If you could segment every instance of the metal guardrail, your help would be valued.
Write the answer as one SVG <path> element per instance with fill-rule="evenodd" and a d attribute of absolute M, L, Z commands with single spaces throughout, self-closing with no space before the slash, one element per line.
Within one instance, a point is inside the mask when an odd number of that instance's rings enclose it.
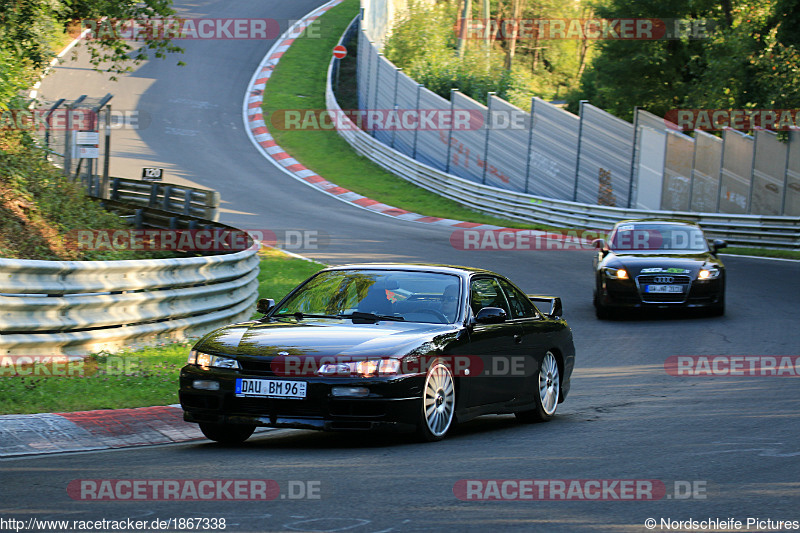
<path fill-rule="evenodd" d="M 600 206 L 546 198 L 507 190 L 477 183 L 440 171 L 407 156 L 376 140 L 351 122 L 350 126 L 337 131 L 357 152 L 389 171 L 421 187 L 458 202 L 472 209 L 510 219 L 559 227 L 574 227 L 598 229 L 610 229 L 617 221 L 630 218 L 661 217 L 678 218 L 699 223 L 710 237 L 726 239 L 733 246 L 800 249 L 800 217 L 722 214 L 675 211 L 658 211 Z M 332 87 L 334 64 L 333 59 L 329 65 L 326 92 L 326 108 L 337 116 L 343 116 Z M 339 44 L 343 43 L 351 28 L 347 28 Z M 358 24 L 358 17 L 351 23 Z"/>
<path fill-rule="evenodd" d="M 83 355 L 92 351 L 117 349 L 151 337 L 183 339 L 229 323 L 247 319 L 257 298 L 258 268 L 257 245 L 247 250 L 208 256 L 164 259 L 108 261 L 49 261 L 0 259 L 0 355 Z M 159 210 L 109 202 L 113 208 L 135 212 L 141 227 L 165 227 L 164 221 L 175 227 L 210 227 L 238 231 L 230 227 L 189 216 L 180 216 Z"/>
<path fill-rule="evenodd" d="M 220 204 L 220 195 L 217 191 L 178 186 L 173 184 L 157 182 L 151 182 L 117 177 L 111 179 L 108 199 L 132 204 L 190 215 L 216 222 L 219 218 L 218 208 Z"/>

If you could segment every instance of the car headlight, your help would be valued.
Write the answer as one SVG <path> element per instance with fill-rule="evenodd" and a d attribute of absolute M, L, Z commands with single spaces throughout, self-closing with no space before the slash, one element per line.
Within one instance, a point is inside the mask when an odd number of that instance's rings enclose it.
<path fill-rule="evenodd" d="M 321 376 L 345 376 L 372 377 L 378 375 L 392 375 L 397 374 L 400 364 L 399 359 L 381 359 L 379 360 L 366 360 L 354 362 L 348 362 L 328 363 L 321 365 L 317 372 Z"/>
<path fill-rule="evenodd" d="M 720 273 L 720 269 L 715 267 L 709 268 L 704 268 L 699 271 L 698 278 L 700 280 L 713 279 L 719 277 Z"/>
<path fill-rule="evenodd" d="M 208 354 L 195 350 L 191 350 L 188 359 L 188 364 L 196 365 L 205 369 L 212 368 L 241 369 L 241 367 L 236 359 L 228 357 Z"/>
<path fill-rule="evenodd" d="M 617 268 L 608 267 L 604 267 L 603 270 L 606 276 L 611 279 L 629 279 L 629 277 L 626 269 L 622 268 L 617 269 Z"/>

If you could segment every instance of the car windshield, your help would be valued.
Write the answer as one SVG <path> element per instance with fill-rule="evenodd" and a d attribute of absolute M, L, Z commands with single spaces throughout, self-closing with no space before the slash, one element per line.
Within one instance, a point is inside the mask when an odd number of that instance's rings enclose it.
<path fill-rule="evenodd" d="M 424 272 L 375 270 L 333 270 L 318 273 L 282 304 L 271 316 L 294 316 L 298 318 L 320 316 L 366 320 L 392 320 L 431 323 L 452 323 L 457 319 L 460 298 L 459 279 L 456 275 Z"/>
<path fill-rule="evenodd" d="M 690 253 L 708 251 L 708 246 L 704 234 L 700 229 L 694 226 L 671 224 L 645 223 L 634 223 L 618 225 L 610 238 L 609 246 L 612 251 L 634 252 L 683 252 Z"/>

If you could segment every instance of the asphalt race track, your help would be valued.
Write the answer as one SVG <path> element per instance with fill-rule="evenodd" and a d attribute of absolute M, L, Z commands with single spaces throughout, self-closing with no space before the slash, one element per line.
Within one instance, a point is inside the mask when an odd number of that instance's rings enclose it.
<path fill-rule="evenodd" d="M 800 356 L 800 262 L 724 256 L 728 272 L 727 314 L 723 317 L 655 317 L 599 322 L 593 312 L 591 253 L 574 251 L 500 252 L 455 250 L 450 243 L 450 229 L 398 220 L 349 206 L 290 178 L 264 159 L 248 140 L 240 111 L 246 85 L 271 42 L 251 40 L 184 41 L 186 67 L 175 67 L 176 58 L 150 61 L 116 84 L 91 71 L 83 59 L 62 65 L 45 80 L 40 93 L 47 99 L 114 94 L 114 110 L 138 110 L 151 118 L 146 129 L 114 132 L 111 175 L 139 177 L 143 166 L 165 167 L 167 181 L 219 189 L 223 199 L 222 221 L 242 228 L 319 231 L 329 237 L 321 248 L 298 252 L 331 264 L 361 261 L 419 261 L 479 266 L 506 274 L 528 292 L 563 296 L 565 314 L 574 332 L 577 355 L 572 390 L 553 422 L 520 426 L 512 416 L 485 417 L 460 426 L 447 440 L 420 445 L 403 437 L 280 430 L 254 437 L 238 450 L 204 442 L 2 460 L 2 513 L 3 517 L 82 520 L 145 520 L 194 517 L 226 519 L 226 531 L 346 531 L 353 532 L 416 531 L 644 531 L 647 518 L 673 520 L 800 520 L 800 394 L 797 377 L 670 377 L 663 363 L 672 355 Z M 269 502 L 206 501 L 96 501 L 71 499 L 66 486 L 76 479 L 275 479 L 282 495 Z M 453 494 L 458 480 L 660 480 L 668 493 L 659 500 L 462 501 Z M 323 3 L 318 0 L 186 0 L 176 2 L 181 17 L 269 17 L 282 20 L 282 27 Z M 300 497 L 300 488 L 310 491 L 319 498 Z"/>

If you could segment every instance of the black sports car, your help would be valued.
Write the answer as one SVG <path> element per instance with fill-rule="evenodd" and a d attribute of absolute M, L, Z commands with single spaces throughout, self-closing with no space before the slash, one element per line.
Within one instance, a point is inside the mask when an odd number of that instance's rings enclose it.
<path fill-rule="evenodd" d="M 603 238 L 592 241 L 598 252 L 594 259 L 595 278 L 594 303 L 598 318 L 609 318 L 615 310 L 651 308 L 707 308 L 712 314 L 723 315 L 725 303 L 725 267 L 717 255 L 718 250 L 727 246 L 724 240 L 715 240 L 710 248 L 700 226 L 682 221 L 653 219 L 623 221 L 616 224 L 610 234 L 607 243 Z"/>
<path fill-rule="evenodd" d="M 528 296 L 502 276 L 480 269 L 433 265 L 369 264 L 325 268 L 301 284 L 276 305 L 272 300 L 260 299 L 258 309 L 266 315 L 261 319 L 227 326 L 209 333 L 195 345 L 180 375 L 180 399 L 186 421 L 197 422 L 207 438 L 231 444 L 246 440 L 258 426 L 328 430 L 364 430 L 379 429 L 416 430 L 425 441 L 442 439 L 454 423 L 488 413 L 513 413 L 522 421 L 548 421 L 568 394 L 575 356 L 571 330 L 561 315 L 561 298 Z M 533 302 L 549 305 L 548 312 L 541 312 Z"/>

